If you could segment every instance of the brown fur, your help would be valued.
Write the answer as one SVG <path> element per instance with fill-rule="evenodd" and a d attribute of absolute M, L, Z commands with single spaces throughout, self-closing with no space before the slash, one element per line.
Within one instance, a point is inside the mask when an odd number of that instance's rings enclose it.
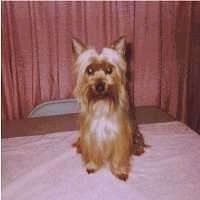
<path fill-rule="evenodd" d="M 123 177 L 123 179 L 127 179 L 129 170 L 129 160 L 132 153 L 132 130 L 128 119 L 126 114 L 121 112 L 118 120 L 119 126 L 119 134 L 114 138 L 110 140 L 106 140 L 101 143 L 101 147 L 100 148 L 98 142 L 95 137 L 90 131 L 90 117 L 84 117 L 81 121 L 81 126 L 80 130 L 81 134 L 79 141 L 79 149 L 82 155 L 83 161 L 86 163 L 93 162 L 97 166 L 92 168 L 89 166 L 87 166 L 87 171 L 93 172 L 100 168 L 104 164 L 105 160 L 110 162 L 110 166 L 112 173 L 118 177 Z"/>

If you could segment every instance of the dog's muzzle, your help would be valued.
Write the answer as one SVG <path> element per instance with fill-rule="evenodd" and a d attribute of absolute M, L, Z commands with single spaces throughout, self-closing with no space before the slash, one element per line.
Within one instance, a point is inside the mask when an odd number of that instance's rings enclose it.
<path fill-rule="evenodd" d="M 98 81 L 95 86 L 95 89 L 98 94 L 103 94 L 105 91 L 105 83 L 102 81 Z"/>

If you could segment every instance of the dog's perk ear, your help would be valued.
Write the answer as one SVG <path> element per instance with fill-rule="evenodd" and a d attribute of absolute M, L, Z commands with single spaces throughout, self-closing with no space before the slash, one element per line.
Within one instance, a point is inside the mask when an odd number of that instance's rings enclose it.
<path fill-rule="evenodd" d="M 72 49 L 73 53 L 76 58 L 84 51 L 86 50 L 86 46 L 79 40 L 75 38 L 73 38 L 72 41 Z"/>
<path fill-rule="evenodd" d="M 126 46 L 126 40 L 125 36 L 121 36 L 120 38 L 113 43 L 112 48 L 116 50 L 123 56 L 125 56 Z"/>

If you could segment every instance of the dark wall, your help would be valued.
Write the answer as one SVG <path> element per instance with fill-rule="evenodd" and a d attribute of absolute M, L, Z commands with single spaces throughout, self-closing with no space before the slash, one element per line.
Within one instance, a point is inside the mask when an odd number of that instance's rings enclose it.
<path fill-rule="evenodd" d="M 191 33 L 190 54 L 188 73 L 188 86 L 187 105 L 187 122 L 189 126 L 195 130 L 200 134 L 200 2 L 193 2 L 192 5 Z"/>

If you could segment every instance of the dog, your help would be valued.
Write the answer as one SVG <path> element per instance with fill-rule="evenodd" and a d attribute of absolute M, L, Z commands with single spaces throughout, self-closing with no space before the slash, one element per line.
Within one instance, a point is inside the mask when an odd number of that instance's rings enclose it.
<path fill-rule="evenodd" d="M 110 46 L 102 49 L 101 53 L 99 53 L 93 48 L 88 47 L 79 40 L 74 38 L 72 41 L 72 48 L 74 60 L 74 66 L 77 78 L 74 94 L 80 104 L 81 111 L 80 114 L 80 136 L 78 140 L 74 145 L 79 153 L 81 153 L 82 158 L 86 166 L 86 170 L 89 174 L 95 172 L 105 163 L 109 164 L 112 174 L 121 180 L 127 181 L 130 169 L 130 158 L 133 153 L 136 155 L 141 155 L 144 151 L 145 147 L 144 138 L 138 130 L 135 120 L 131 114 L 131 108 L 129 101 L 127 90 L 127 81 L 126 77 L 127 69 L 127 63 L 125 58 L 126 46 L 126 40 L 124 36 L 122 36 Z"/>

